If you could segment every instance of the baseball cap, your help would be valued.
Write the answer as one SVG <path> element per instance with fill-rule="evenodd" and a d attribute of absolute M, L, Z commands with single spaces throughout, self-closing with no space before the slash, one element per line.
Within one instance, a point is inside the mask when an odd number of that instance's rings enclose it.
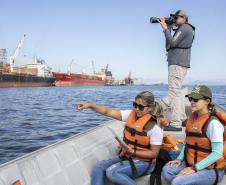
<path fill-rule="evenodd" d="M 188 18 L 188 17 L 187 13 L 183 10 L 179 10 L 174 13 L 176 14 L 170 14 L 173 16 L 182 16 L 186 18 L 187 20 Z"/>
<path fill-rule="evenodd" d="M 191 93 L 188 94 L 184 97 L 191 97 L 195 99 L 200 99 L 205 97 L 208 98 L 212 99 L 212 92 L 210 88 L 204 85 L 198 85 L 200 86 L 196 86 L 191 92 Z"/>

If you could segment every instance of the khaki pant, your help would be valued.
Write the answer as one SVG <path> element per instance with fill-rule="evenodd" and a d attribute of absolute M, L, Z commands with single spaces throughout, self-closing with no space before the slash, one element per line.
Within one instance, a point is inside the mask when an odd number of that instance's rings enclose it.
<path fill-rule="evenodd" d="M 181 66 L 175 65 L 170 65 L 168 68 L 168 81 L 169 99 L 171 111 L 171 125 L 175 127 L 182 127 L 182 120 L 186 119 L 185 107 L 181 91 L 182 85 L 182 83 L 187 73 L 187 68 Z"/>

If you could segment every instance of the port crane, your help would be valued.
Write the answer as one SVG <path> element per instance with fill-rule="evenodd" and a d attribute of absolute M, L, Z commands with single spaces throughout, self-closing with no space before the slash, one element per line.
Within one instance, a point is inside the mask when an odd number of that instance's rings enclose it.
<path fill-rule="evenodd" d="M 135 80 L 139 80 L 136 78 L 132 78 L 132 74 L 133 73 L 129 72 L 128 77 L 127 76 L 124 80 L 126 85 L 133 85 Z"/>
<path fill-rule="evenodd" d="M 24 42 L 26 35 L 24 34 L 17 47 L 12 55 L 10 55 L 10 71 L 13 72 L 13 67 L 16 59 L 24 43 Z"/>

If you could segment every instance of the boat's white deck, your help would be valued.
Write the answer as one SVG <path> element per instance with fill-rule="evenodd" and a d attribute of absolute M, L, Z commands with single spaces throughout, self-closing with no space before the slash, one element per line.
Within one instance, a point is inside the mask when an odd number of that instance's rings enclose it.
<path fill-rule="evenodd" d="M 117 143 L 113 137 L 112 133 L 108 130 L 106 126 L 102 125 L 84 134 L 80 134 L 79 136 L 75 136 L 64 141 L 50 146 L 10 162 L 7 164 L 0 166 L 0 185 L 11 185 L 16 180 L 20 179 L 23 185 L 90 185 L 90 175 L 93 168 L 97 161 L 110 158 L 116 155 L 116 149 Z M 123 128 L 121 122 L 115 121 L 111 121 L 106 124 L 108 125 L 120 134 Z M 143 177 L 137 180 L 138 185 L 145 185 L 149 183 L 149 177 Z M 226 184 L 226 176 L 221 184 L 221 185 Z M 177 138 L 184 133 L 178 133 Z"/>

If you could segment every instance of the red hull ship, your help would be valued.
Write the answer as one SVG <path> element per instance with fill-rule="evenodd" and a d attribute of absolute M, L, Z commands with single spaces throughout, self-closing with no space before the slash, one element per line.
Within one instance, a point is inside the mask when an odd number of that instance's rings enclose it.
<path fill-rule="evenodd" d="M 104 81 L 101 77 L 93 76 L 95 75 L 79 74 L 75 74 L 73 73 L 69 74 L 67 73 L 53 72 L 53 76 L 54 76 L 56 80 L 55 81 L 55 86 L 104 86 L 105 84 L 105 79 Z"/>

